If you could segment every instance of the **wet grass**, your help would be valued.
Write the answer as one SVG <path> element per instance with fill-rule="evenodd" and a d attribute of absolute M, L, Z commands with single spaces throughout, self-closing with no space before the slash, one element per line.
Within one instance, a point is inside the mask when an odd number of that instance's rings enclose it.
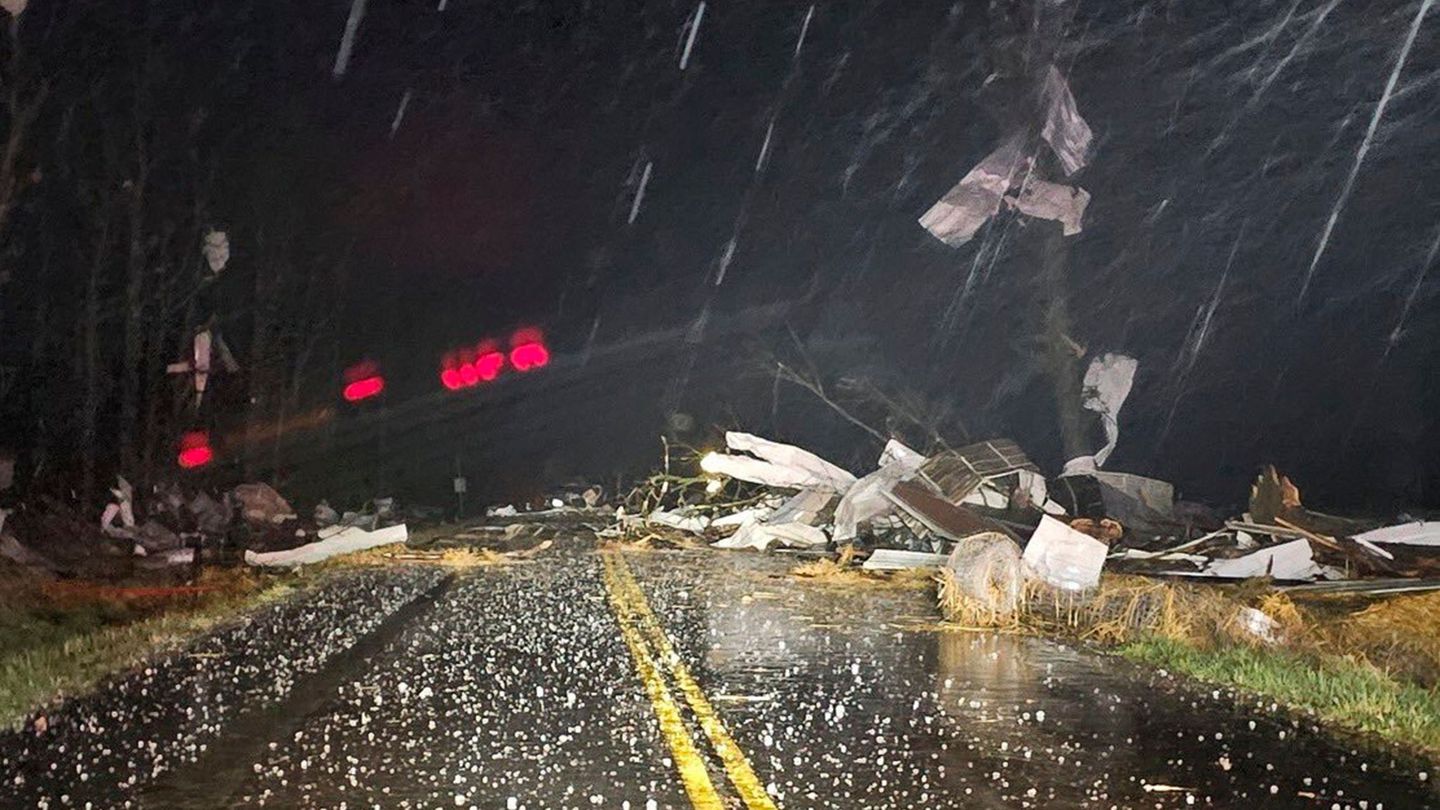
<path fill-rule="evenodd" d="M 138 665 L 158 653 L 177 649 L 200 634 L 259 605 L 282 597 L 295 587 L 290 581 L 259 576 L 248 570 L 208 570 L 194 586 L 145 583 L 36 582 L 8 571 L 0 576 L 0 727 L 15 727 L 36 709 L 62 696 L 85 693 L 106 678 Z"/>
<path fill-rule="evenodd" d="M 1210 683 L 1227 686 L 1271 699 L 1290 708 L 1312 712 L 1319 720 L 1345 730 L 1371 734 L 1434 758 L 1440 755 L 1440 697 L 1434 689 L 1403 681 L 1367 663 L 1335 657 L 1320 657 L 1277 649 L 1236 645 L 1204 649 L 1179 640 L 1157 638 L 1124 644 L 1117 650 L 1123 657 Z"/>
<path fill-rule="evenodd" d="M 1433 620 L 1440 612 L 1440 594 L 1395 596 L 1371 600 L 1352 598 L 1297 601 L 1259 581 L 1230 585 L 1173 581 L 1108 573 L 1097 588 L 1080 593 L 1061 592 L 1033 581 L 1025 582 L 1003 610 L 996 609 L 993 595 L 974 591 L 943 570 L 939 604 L 948 621 L 973 629 L 1001 630 L 1084 641 L 1204 682 L 1225 685 L 1313 714 L 1334 727 L 1373 735 L 1440 758 L 1440 628 Z M 1272 622 L 1268 641 L 1247 628 L 1247 613 L 1261 611 Z"/>

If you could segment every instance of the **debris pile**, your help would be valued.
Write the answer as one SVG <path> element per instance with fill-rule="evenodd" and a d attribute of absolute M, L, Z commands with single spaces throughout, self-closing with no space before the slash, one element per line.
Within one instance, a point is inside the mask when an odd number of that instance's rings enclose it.
<path fill-rule="evenodd" d="M 1386 522 L 1338 517 L 1309 510 L 1301 502 L 1299 488 L 1270 466 L 1255 481 L 1247 511 L 1229 519 L 1202 505 L 1179 501 L 1170 482 L 1103 468 L 1120 439 L 1119 413 L 1130 392 L 1138 364 L 1131 356 L 1109 353 L 1094 357 L 1085 374 L 1080 406 L 1098 415 L 1106 442 L 1098 451 L 1070 459 L 1057 476 L 1047 477 L 1016 442 L 1002 437 L 957 448 L 940 446 L 922 454 L 894 438 L 886 442 L 873 470 L 858 476 L 807 450 L 743 432 L 725 433 L 725 450 L 702 454 L 694 477 L 671 474 L 667 449 L 666 472 L 647 481 L 617 510 L 616 524 L 605 533 L 638 544 L 762 550 L 784 549 L 807 557 L 840 554 L 868 571 L 947 568 L 957 587 L 985 611 L 1004 616 L 1015 609 L 1024 585 L 1078 594 L 1095 590 L 1106 572 L 1202 582 L 1266 579 L 1279 586 L 1354 591 L 1440 588 L 1423 578 L 1440 576 L 1440 522 Z"/>
<path fill-rule="evenodd" d="M 110 490 L 110 498 L 96 519 L 87 518 L 70 505 L 48 496 L 38 496 L 33 502 L 0 511 L 0 555 L 38 578 L 122 579 L 142 572 L 176 571 L 197 577 L 201 563 L 274 567 L 293 567 L 380 545 L 406 541 L 407 525 L 437 517 L 440 511 L 419 507 L 401 510 L 393 498 L 376 498 L 357 511 L 339 512 L 322 500 L 305 519 L 276 489 L 262 482 L 244 483 L 222 492 L 209 492 L 167 481 L 156 484 L 143 493 L 121 475 Z"/>

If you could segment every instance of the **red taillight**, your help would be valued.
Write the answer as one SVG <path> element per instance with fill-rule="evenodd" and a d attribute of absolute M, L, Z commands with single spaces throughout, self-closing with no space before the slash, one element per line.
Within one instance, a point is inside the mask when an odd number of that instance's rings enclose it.
<path fill-rule="evenodd" d="M 490 351 L 477 358 L 474 364 L 479 379 L 487 382 L 496 379 L 503 368 L 505 363 L 505 355 L 498 351 Z"/>
<path fill-rule="evenodd" d="M 344 400 L 351 402 L 356 402 L 376 396 L 384 390 L 384 381 L 383 377 L 376 375 L 354 381 L 346 385 L 342 393 Z"/>
<path fill-rule="evenodd" d="M 209 445 L 208 434 L 202 431 L 193 431 L 182 436 L 180 443 L 180 451 L 177 458 L 178 465 L 185 469 L 194 469 L 210 463 L 214 457 L 213 451 Z"/>
<path fill-rule="evenodd" d="M 475 385 L 479 381 L 480 376 L 476 369 L 475 364 L 466 362 L 459 367 L 459 375 L 464 385 L 469 386 Z"/>
<path fill-rule="evenodd" d="M 542 342 L 523 343 L 512 348 L 510 355 L 511 365 L 520 371 L 526 371 L 543 367 L 548 364 L 550 354 Z"/>
<path fill-rule="evenodd" d="M 460 389 L 464 384 L 459 372 L 453 368 L 447 368 L 441 371 L 440 377 L 442 384 L 447 389 L 452 391 Z"/>

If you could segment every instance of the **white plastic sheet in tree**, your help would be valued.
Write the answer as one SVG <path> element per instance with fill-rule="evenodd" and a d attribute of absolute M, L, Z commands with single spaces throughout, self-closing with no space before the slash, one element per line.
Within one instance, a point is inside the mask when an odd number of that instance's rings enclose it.
<path fill-rule="evenodd" d="M 1071 236 L 1081 232 L 1083 216 L 1090 200 L 1090 194 L 1083 189 L 1036 179 L 1032 179 L 1025 183 L 1017 196 L 1007 197 L 1006 201 L 1021 213 L 1034 217 L 1056 221 L 1062 225 L 1064 235 Z"/>
<path fill-rule="evenodd" d="M 954 187 L 920 218 L 919 223 L 935 237 L 951 247 L 957 247 L 970 241 L 984 223 L 998 212 L 1007 191 L 1028 164 L 1024 151 L 1024 134 L 1017 132 L 981 161 Z"/>
<path fill-rule="evenodd" d="M 1042 135 L 1060 161 L 1067 176 L 1086 165 L 1093 135 L 1088 123 L 1080 116 L 1075 100 L 1065 79 L 1052 64 L 1048 71 L 1042 93 L 1046 107 L 1046 119 L 1042 129 Z"/>
<path fill-rule="evenodd" d="M 1100 414 L 1107 441 L 1104 447 L 1093 455 L 1076 457 L 1065 464 L 1062 476 L 1091 472 L 1102 467 L 1117 444 L 1119 435 L 1118 415 L 1132 388 L 1139 362 L 1134 358 L 1116 353 L 1107 353 L 1093 359 L 1085 374 L 1082 393 L 1082 407 Z"/>

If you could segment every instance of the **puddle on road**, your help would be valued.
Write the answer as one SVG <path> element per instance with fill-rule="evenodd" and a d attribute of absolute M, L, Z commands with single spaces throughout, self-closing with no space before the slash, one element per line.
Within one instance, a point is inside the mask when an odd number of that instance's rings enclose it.
<path fill-rule="evenodd" d="M 928 593 L 777 580 L 789 564 L 757 555 L 703 555 L 683 562 L 638 555 L 632 562 L 652 602 L 730 723 L 732 731 L 783 805 L 795 807 L 1211 807 L 1406 808 L 1440 805 L 1420 769 L 1385 754 L 1357 752 L 1323 737 L 1305 724 L 1243 708 L 1223 695 L 1157 680 L 1126 663 L 1035 638 L 931 629 L 936 616 Z"/>

